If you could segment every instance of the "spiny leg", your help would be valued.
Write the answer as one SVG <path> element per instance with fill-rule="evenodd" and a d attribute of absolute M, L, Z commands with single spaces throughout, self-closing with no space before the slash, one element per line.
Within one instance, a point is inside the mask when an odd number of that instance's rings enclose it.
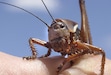
<path fill-rule="evenodd" d="M 72 54 L 68 56 L 69 57 L 65 59 L 62 64 L 58 67 L 58 71 L 56 72 L 61 72 L 62 71 L 65 64 L 73 60 L 75 60 L 79 58 L 83 55 L 88 53 L 89 48 L 85 45 L 82 43 L 78 41 L 77 42 L 73 42 L 73 47 L 78 50 L 78 53 L 77 54 L 73 53 Z M 71 44 L 71 46 L 72 46 L 72 45 Z"/>
<path fill-rule="evenodd" d="M 102 54 L 101 67 L 101 74 L 99 75 L 104 75 L 104 71 L 105 63 L 105 52 L 100 48 L 98 48 L 92 45 L 85 43 L 85 45 L 86 45 L 92 50 L 96 53 L 93 54 Z"/>
<path fill-rule="evenodd" d="M 29 40 L 29 44 L 32 51 L 32 56 L 27 57 L 23 57 L 23 59 L 28 59 L 26 60 L 32 59 L 36 59 L 37 57 L 37 52 L 34 46 L 34 44 L 38 44 L 42 46 L 47 47 L 47 42 L 34 38 L 30 38 Z"/>
<path fill-rule="evenodd" d="M 78 49 L 78 53 L 77 54 L 73 54 L 68 57 L 63 63 L 64 64 L 60 65 L 59 69 L 58 67 L 59 71 L 57 72 L 61 72 L 64 65 L 69 62 L 73 60 L 75 60 L 86 54 L 94 54 L 95 55 L 102 54 L 101 67 L 101 71 L 100 75 L 104 75 L 104 71 L 105 61 L 105 54 L 103 50 L 99 48 L 89 44 L 85 43 L 81 43 L 80 41 L 77 41 L 72 44 L 76 46 L 75 47 L 79 48 Z"/>

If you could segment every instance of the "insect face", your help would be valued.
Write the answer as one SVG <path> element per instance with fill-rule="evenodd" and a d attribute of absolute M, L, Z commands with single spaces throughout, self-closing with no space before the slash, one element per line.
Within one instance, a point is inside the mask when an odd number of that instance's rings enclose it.
<path fill-rule="evenodd" d="M 70 32 L 75 33 L 78 26 L 77 23 L 74 22 L 70 20 L 62 19 L 55 19 L 55 22 L 54 20 L 48 30 L 49 38 L 49 42 L 50 42 L 55 39 L 64 37 L 68 37 L 66 38 L 70 37 Z"/>
<path fill-rule="evenodd" d="M 78 31 L 79 31 L 77 27 L 78 27 L 77 23 L 70 20 L 64 19 L 55 19 L 52 23 L 48 30 L 48 33 L 50 46 L 54 51 L 59 52 L 63 55 L 63 56 L 68 54 L 69 53 L 70 55 L 70 52 L 67 53 L 67 49 L 69 51 L 70 50 L 69 46 L 72 40 L 73 41 L 79 39 L 76 37 L 79 37 Z M 73 35 L 71 35 L 72 32 Z M 74 39 L 71 39 L 72 38 Z"/>

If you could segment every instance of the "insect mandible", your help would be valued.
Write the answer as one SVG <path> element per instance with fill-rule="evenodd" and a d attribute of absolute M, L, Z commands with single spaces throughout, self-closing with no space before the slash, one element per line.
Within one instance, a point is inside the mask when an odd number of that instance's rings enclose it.
<path fill-rule="evenodd" d="M 57 52 L 61 53 L 62 57 L 63 56 L 69 55 L 68 56 L 60 66 L 58 66 L 58 72 L 60 72 L 65 64 L 70 61 L 75 60 L 84 55 L 87 54 L 99 55 L 100 54 L 102 55 L 101 64 L 101 68 L 100 75 L 103 75 L 104 73 L 105 57 L 105 53 L 102 49 L 92 45 L 92 40 L 89 27 L 88 20 L 85 7 L 85 0 L 79 0 L 79 2 L 81 13 L 81 29 L 78 28 L 78 24 L 76 22 L 66 19 L 54 19 L 50 13 L 48 9 L 43 0 L 41 0 L 49 14 L 53 21 L 50 26 L 46 23 L 40 18 L 32 13 L 20 7 L 4 2 L 0 2 L 2 4 L 4 4 L 12 6 L 20 9 L 32 15 L 44 23 L 48 28 L 48 32 L 49 42 L 46 42 L 42 40 L 34 38 L 30 38 L 29 41 L 30 47 L 32 51 L 32 56 L 27 57 L 23 57 L 23 58 L 28 60 L 32 59 L 36 59 L 37 58 L 37 54 L 36 50 L 34 46 L 34 44 L 38 44 L 48 48 L 48 53 L 41 57 L 48 57 L 51 53 L 51 51 L 52 49 Z"/>

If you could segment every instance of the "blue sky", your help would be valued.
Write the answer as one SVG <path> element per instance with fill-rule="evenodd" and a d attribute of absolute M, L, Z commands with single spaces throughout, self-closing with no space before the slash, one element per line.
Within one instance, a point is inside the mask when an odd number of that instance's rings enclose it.
<path fill-rule="evenodd" d="M 48 37 L 47 28 L 43 23 L 34 17 L 30 15 L 25 12 L 6 5 L 0 4 L 0 51 L 17 56 L 24 57 L 22 56 L 27 56 L 31 55 L 30 47 L 29 46 L 28 41 L 30 37 L 33 37 L 38 38 L 42 40 L 48 41 Z M 98 47 L 101 47 L 106 53 L 107 58 L 109 58 L 111 59 L 111 37 L 111 8 L 110 10 L 111 4 L 111 0 L 86 0 L 86 5 L 89 22 L 92 36 L 93 40 L 93 44 Z M 64 18 L 72 20 L 76 22 L 80 25 L 81 22 L 79 5 L 78 4 L 78 0 L 44 0 L 47 6 L 54 18 Z M 0 0 L 6 2 L 19 6 L 32 12 L 38 16 L 50 25 L 52 21 L 46 10 L 40 0 Z M 39 56 L 45 54 L 47 50 L 47 48 L 42 47 L 38 45 L 35 45 L 36 49 L 37 48 L 39 55 Z M 54 53 L 53 51 L 52 55 L 58 55 L 58 53 Z"/>

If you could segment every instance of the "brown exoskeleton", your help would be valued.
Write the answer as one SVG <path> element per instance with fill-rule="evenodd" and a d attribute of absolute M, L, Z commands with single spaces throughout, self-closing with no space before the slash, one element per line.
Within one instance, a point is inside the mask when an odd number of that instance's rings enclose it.
<path fill-rule="evenodd" d="M 58 71 L 60 72 L 63 67 L 66 63 L 71 61 L 74 60 L 75 60 L 82 56 L 86 54 L 91 54 L 96 55 L 100 54 L 102 55 L 101 64 L 101 70 L 100 75 L 103 75 L 104 73 L 105 57 L 105 53 L 102 49 L 92 45 L 92 40 L 89 27 L 88 20 L 85 7 L 85 1 L 83 0 L 79 0 L 80 7 L 81 13 L 81 29 L 78 28 L 78 24 L 76 22 L 66 19 L 53 19 L 53 18 L 47 8 L 44 2 L 42 1 L 44 0 L 41 0 L 46 8 L 49 14 L 53 20 L 52 24 L 50 26 L 38 17 L 30 12 L 24 9 L 14 5 L 8 3 L 2 2 L 0 2 L 0 3 L 10 5 L 23 10 L 27 12 L 40 20 L 47 25 L 48 29 L 48 32 L 49 42 L 46 42 L 35 38 L 31 38 L 30 37 L 29 42 L 32 52 L 32 56 L 28 57 L 23 57 L 28 60 L 31 59 L 35 59 L 37 58 L 37 54 L 36 50 L 34 46 L 34 44 L 38 44 L 48 48 L 48 52 L 42 57 L 46 57 L 50 55 L 51 51 L 51 49 L 52 49 L 57 52 L 60 52 L 62 56 L 68 55 L 68 56 L 62 64 L 63 65 L 58 66 Z"/>

